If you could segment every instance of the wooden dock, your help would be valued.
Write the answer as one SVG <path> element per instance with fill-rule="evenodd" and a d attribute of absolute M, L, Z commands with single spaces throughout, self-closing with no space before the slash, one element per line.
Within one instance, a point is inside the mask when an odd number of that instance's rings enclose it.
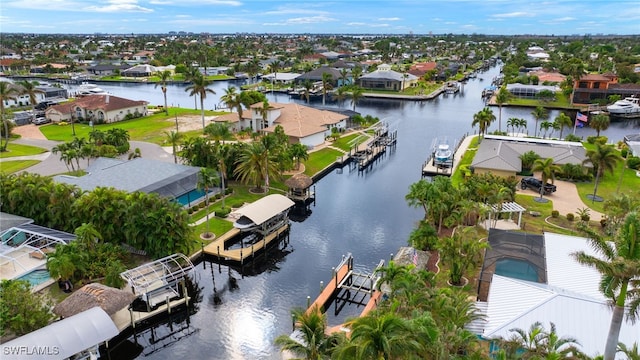
<path fill-rule="evenodd" d="M 226 243 L 231 240 L 240 233 L 240 230 L 236 228 L 232 229 L 204 247 L 203 252 L 208 255 L 214 256 L 221 260 L 232 261 L 243 263 L 248 258 L 252 257 L 257 253 L 264 249 L 272 242 L 278 238 L 289 229 L 289 224 L 285 224 L 273 232 L 267 235 L 260 240 L 250 246 L 234 249 L 225 249 Z"/>
<path fill-rule="evenodd" d="M 184 297 L 177 299 L 168 302 L 168 304 L 159 306 L 158 308 L 149 312 L 143 312 L 131 310 L 126 308 L 119 311 L 114 314 L 111 317 L 119 331 L 122 332 L 130 327 L 135 328 L 140 323 L 161 314 L 171 314 L 172 310 L 179 306 L 188 305 L 189 297 Z"/>
<path fill-rule="evenodd" d="M 423 177 L 428 176 L 452 176 L 456 166 L 457 162 L 461 160 L 468 147 L 468 138 L 465 134 L 458 142 L 453 153 L 451 163 L 446 166 L 442 166 L 435 163 L 434 158 L 435 154 L 431 154 L 425 163 L 423 164 L 421 173 Z M 461 146 L 464 142 L 466 146 Z M 465 143 L 465 139 L 467 142 Z"/>
<path fill-rule="evenodd" d="M 326 305 L 332 299 L 339 288 L 339 286 L 349 275 L 353 269 L 353 259 L 350 254 L 343 259 L 337 268 L 332 269 L 332 279 L 325 285 L 316 299 L 313 303 L 309 305 L 306 312 L 308 313 L 315 308 L 320 308 L 323 313 L 326 309 Z"/>

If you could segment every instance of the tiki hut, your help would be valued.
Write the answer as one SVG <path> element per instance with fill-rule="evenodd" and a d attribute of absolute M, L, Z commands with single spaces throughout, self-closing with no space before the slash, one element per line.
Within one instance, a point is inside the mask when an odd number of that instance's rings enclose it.
<path fill-rule="evenodd" d="M 66 318 L 82 312 L 93 307 L 99 306 L 110 316 L 129 305 L 137 297 L 132 292 L 106 286 L 98 283 L 92 283 L 84 286 L 72 294 L 53 308 L 53 312 L 61 317 Z"/>
<path fill-rule="evenodd" d="M 287 196 L 292 200 L 305 202 L 313 197 L 313 193 L 309 191 L 309 187 L 313 184 L 313 180 L 308 176 L 304 174 L 300 173 L 294 175 L 285 181 L 285 185 L 289 188 L 288 194 Z"/>

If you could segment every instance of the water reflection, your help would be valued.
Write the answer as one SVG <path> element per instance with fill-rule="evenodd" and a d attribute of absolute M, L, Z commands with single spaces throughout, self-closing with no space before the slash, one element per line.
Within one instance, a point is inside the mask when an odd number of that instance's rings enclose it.
<path fill-rule="evenodd" d="M 288 244 L 263 259 L 241 269 L 205 262 L 196 266 L 204 302 L 200 302 L 198 312 L 191 317 L 191 327 L 198 330 L 168 347 L 145 356 L 151 359 L 170 359 L 188 357 L 198 359 L 280 359 L 279 350 L 272 344 L 276 336 L 292 331 L 290 309 L 305 306 L 307 297 L 315 298 L 319 292 L 320 281 L 326 282 L 331 276 L 331 268 L 339 263 L 341 256 L 351 252 L 363 272 L 371 271 L 381 259 L 387 260 L 400 247 L 406 245 L 409 233 L 423 216 L 422 210 L 408 207 L 404 199 L 410 184 L 420 179 L 422 165 L 427 158 L 433 139 L 447 137 L 452 141 L 467 133 L 478 131 L 470 126 L 474 115 L 485 106 L 480 94 L 490 79 L 499 73 L 496 67 L 481 75 L 486 81 L 470 80 L 460 93 L 427 101 L 373 100 L 362 99 L 356 105 L 356 111 L 377 117 L 389 124 L 389 130 L 398 132 L 398 143 L 367 170 L 363 172 L 347 167 L 333 170 L 315 184 L 316 202 L 298 215 L 293 212 Z M 163 104 L 161 90 L 148 84 L 99 85 L 117 96 L 148 100 L 152 104 Z M 190 107 L 194 100 L 188 97 L 183 85 L 170 85 L 166 96 L 170 105 Z M 509 117 L 525 118 L 531 134 L 535 123 L 529 108 L 504 107 L 502 111 L 503 130 Z M 604 133 L 616 140 L 631 132 L 638 132 L 638 122 L 613 123 Z M 347 304 L 337 317 L 330 312 L 330 324 L 337 325 L 347 317 L 357 315 L 361 308 Z M 228 83 L 218 82 L 212 85 L 217 94 L 208 96 L 204 103 L 207 109 L 215 108 Z M 266 94 L 270 102 L 305 102 L 282 94 Z M 327 107 L 351 109 L 349 101 L 339 104 L 329 100 Z M 585 137 L 596 134 L 593 129 L 576 129 L 576 135 Z M 558 115 L 559 111 L 550 111 L 550 121 Z M 320 105 L 322 100 L 313 100 L 311 105 Z M 498 125 L 496 121 L 488 131 L 496 130 Z M 497 117 L 499 108 L 492 108 Z"/>

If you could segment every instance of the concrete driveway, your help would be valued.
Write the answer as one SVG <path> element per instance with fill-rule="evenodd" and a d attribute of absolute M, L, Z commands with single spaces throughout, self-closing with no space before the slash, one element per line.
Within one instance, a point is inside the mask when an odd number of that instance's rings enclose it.
<path fill-rule="evenodd" d="M 12 157 L 0 159 L 0 163 L 5 161 L 24 160 L 39 160 L 39 163 L 19 172 L 23 172 L 36 173 L 45 176 L 49 176 L 64 173 L 70 171 L 60 159 L 60 155 L 54 155 L 49 151 L 60 142 L 47 140 L 36 125 L 30 124 L 14 128 L 13 133 L 21 135 L 21 138 L 14 141 L 15 143 L 33 146 L 43 148 L 48 150 L 47 152 L 40 154 L 29 156 Z M 174 162 L 173 155 L 164 150 L 161 146 L 151 143 L 136 141 L 130 141 L 130 147 L 132 151 L 136 148 L 139 148 L 143 158 L 159 160 L 166 162 Z M 87 165 L 87 160 L 80 160 L 80 169 L 86 169 Z M 126 154 L 119 158 L 127 159 L 128 155 Z"/>
<path fill-rule="evenodd" d="M 598 221 L 603 218 L 603 214 L 599 213 L 592 209 L 586 204 L 582 200 L 579 195 L 575 184 L 567 181 L 556 180 L 554 183 L 556 185 L 557 191 L 549 195 L 543 196 L 553 202 L 553 209 L 558 211 L 562 216 L 572 212 L 576 216 L 579 209 L 584 208 L 590 208 L 590 213 L 591 220 Z M 540 195 L 530 189 L 525 190 L 521 190 L 519 185 L 516 190 L 518 194 L 533 196 L 538 196 Z"/>

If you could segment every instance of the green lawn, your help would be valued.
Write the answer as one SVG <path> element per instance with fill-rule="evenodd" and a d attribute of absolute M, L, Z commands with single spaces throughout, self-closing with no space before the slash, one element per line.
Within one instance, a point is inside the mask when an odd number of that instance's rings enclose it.
<path fill-rule="evenodd" d="M 7 161 L 0 163 L 0 172 L 6 173 L 8 174 L 16 172 L 28 168 L 41 162 L 37 160 L 23 160 L 21 161 Z"/>
<path fill-rule="evenodd" d="M 305 163 L 305 174 L 311 177 L 313 176 L 331 164 L 335 162 L 337 158 L 343 155 L 340 151 L 333 149 L 325 148 L 320 150 L 313 152 L 309 154 L 309 159 Z"/>
<path fill-rule="evenodd" d="M 20 156 L 24 156 L 35 155 L 43 153 L 48 150 L 42 148 L 31 146 L 26 145 L 16 144 L 10 141 L 6 149 L 9 151 L 4 152 L 0 152 L 0 158 L 7 158 Z"/>
<path fill-rule="evenodd" d="M 131 140 L 145 141 L 163 145 L 165 137 L 162 131 L 170 131 L 175 129 L 175 124 L 174 120 L 176 116 L 191 115 L 201 116 L 200 110 L 187 109 L 181 108 L 170 108 L 168 117 L 164 112 L 154 114 L 146 117 L 107 124 L 95 125 L 94 128 L 102 131 L 106 131 L 113 128 L 120 128 L 128 131 Z M 72 124 L 61 125 L 57 124 L 50 124 L 41 127 L 41 132 L 50 140 L 65 141 L 70 141 L 73 139 Z M 89 125 L 77 123 L 73 125 L 77 137 L 83 137 L 88 138 L 91 128 Z M 209 111 L 205 111 L 205 115 L 211 115 L 222 114 L 219 112 Z"/>
<path fill-rule="evenodd" d="M 340 149 L 349 152 L 354 145 L 358 145 L 366 141 L 369 137 L 364 136 L 360 133 L 354 133 L 341 137 L 335 141 L 331 145 Z"/>
<path fill-rule="evenodd" d="M 461 159 L 458 163 L 454 172 L 451 180 L 453 185 L 457 186 L 463 182 L 463 171 L 459 171 L 463 166 L 467 168 L 470 166 L 477 151 L 478 144 L 479 140 L 479 136 L 474 136 L 469 145 L 465 153 Z"/>
<path fill-rule="evenodd" d="M 520 106 L 535 107 L 539 105 L 546 107 L 566 109 L 576 109 L 576 107 L 571 105 L 569 100 L 569 96 L 566 96 L 561 93 L 556 93 L 556 100 L 552 101 L 543 101 L 536 99 L 532 99 L 512 98 L 508 101 L 508 105 L 516 106 Z"/>

